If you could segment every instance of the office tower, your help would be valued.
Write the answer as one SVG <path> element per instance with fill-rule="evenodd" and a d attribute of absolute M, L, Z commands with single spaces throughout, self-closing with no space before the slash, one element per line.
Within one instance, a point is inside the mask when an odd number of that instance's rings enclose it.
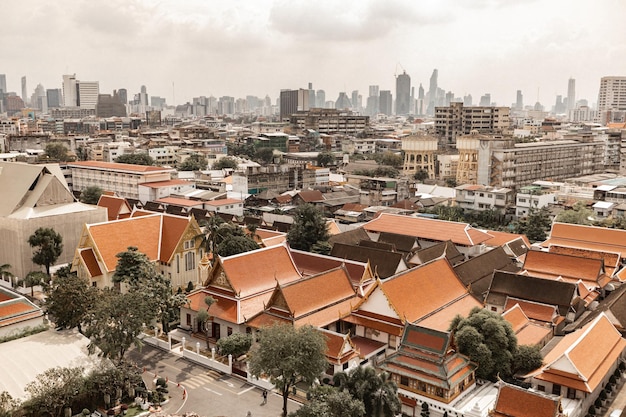
<path fill-rule="evenodd" d="M 7 93 L 6 79 L 6 75 L 4 74 L 0 74 L 0 94 L 5 93 Z"/>
<path fill-rule="evenodd" d="M 568 80 L 567 101 L 567 109 L 568 111 L 574 109 L 576 105 L 575 88 L 575 79 L 571 78 Z"/>
<path fill-rule="evenodd" d="M 350 109 L 352 106 L 350 100 L 345 92 L 340 92 L 338 98 L 335 102 L 335 108 L 338 109 Z"/>
<path fill-rule="evenodd" d="M 44 113 L 48 110 L 46 94 L 46 90 L 44 88 L 42 84 L 38 84 L 31 98 L 30 103 L 31 101 L 31 106 L 39 110 Z"/>
<path fill-rule="evenodd" d="M 21 97 L 24 103 L 27 104 L 28 104 L 27 90 L 27 83 L 26 76 L 22 76 L 24 77 L 21 77 Z"/>
<path fill-rule="evenodd" d="M 139 104 L 144 106 L 148 106 L 148 98 L 147 89 L 145 85 L 142 85 L 140 88 L 139 99 Z"/>
<path fill-rule="evenodd" d="M 463 97 L 463 105 L 466 107 L 471 107 L 473 104 L 473 98 L 471 94 L 468 94 Z"/>
<path fill-rule="evenodd" d="M 218 114 L 225 115 L 231 115 L 235 113 L 235 98 L 230 96 L 223 96 L 218 99 L 217 104 L 217 110 Z M 306 91 L 305 89 L 301 91 Z M 307 96 L 308 98 L 308 93 Z"/>
<path fill-rule="evenodd" d="M 60 89 L 47 89 L 46 92 L 47 102 L 47 106 L 49 109 L 52 108 L 57 108 L 61 107 L 62 99 L 62 90 Z"/>
<path fill-rule="evenodd" d="M 483 107 L 487 107 L 491 106 L 491 98 L 490 93 L 485 93 L 485 95 L 481 96 L 479 104 L 479 106 Z"/>
<path fill-rule="evenodd" d="M 166 99 L 158 96 L 151 96 L 150 99 L 150 106 L 154 108 L 154 110 L 161 110 L 165 108 L 166 106 Z"/>
<path fill-rule="evenodd" d="M 430 79 L 429 89 L 427 98 L 428 102 L 427 109 L 427 115 L 432 116 L 435 114 L 436 98 L 438 87 L 438 70 L 434 69 Z"/>
<path fill-rule="evenodd" d="M 291 114 L 301 111 L 309 110 L 310 106 L 309 99 L 309 89 L 299 89 L 297 90 L 282 90 L 280 93 L 280 120 L 288 119 Z"/>
<path fill-rule="evenodd" d="M 517 90 L 516 100 L 515 109 L 518 110 L 523 110 L 523 95 L 521 90 Z"/>
<path fill-rule="evenodd" d="M 99 90 L 99 81 L 77 81 L 76 86 L 78 99 L 77 104 L 80 108 L 89 109 L 95 109 L 98 102 Z"/>
<path fill-rule="evenodd" d="M 114 90 L 113 95 L 105 94 L 101 94 L 98 96 L 98 100 L 96 108 L 96 113 L 97 117 L 107 118 L 110 117 L 124 117 L 127 115 L 126 110 L 126 106 L 120 101 L 118 93 Z"/>
<path fill-rule="evenodd" d="M 405 71 L 396 77 L 396 104 L 395 115 L 405 115 L 409 114 L 410 108 L 410 95 L 411 87 L 410 76 Z"/>
<path fill-rule="evenodd" d="M 316 107 L 316 98 L 315 91 L 313 88 L 312 82 L 311 84 L 309 81 L 308 86 L 309 100 L 308 98 L 309 106 L 311 107 Z"/>
<path fill-rule="evenodd" d="M 358 90 L 353 90 L 351 94 L 351 98 L 352 110 L 355 112 L 360 112 L 360 103 Z"/>
<path fill-rule="evenodd" d="M 561 114 L 565 113 L 566 110 L 566 106 L 564 102 L 563 104 L 563 100 L 561 95 L 557 95 L 556 97 L 556 101 L 554 109 L 554 113 L 557 114 Z"/>
<path fill-rule="evenodd" d="M 481 133 L 501 133 L 509 128 L 509 119 L 510 109 L 506 107 L 478 106 L 480 107 L 465 107 L 463 103 L 458 102 L 454 102 L 446 107 L 436 107 L 435 122 L 435 129 L 437 134 L 448 143 L 455 143 L 457 136 L 470 134 L 473 129 Z"/>
<path fill-rule="evenodd" d="M 118 97 L 122 104 L 126 105 L 128 102 L 128 93 L 127 89 L 123 88 L 122 88 L 118 90 Z"/>
<path fill-rule="evenodd" d="M 366 105 L 366 109 L 365 113 L 370 116 L 375 115 L 379 113 L 379 85 L 369 85 L 369 95 L 367 99 Z"/>
<path fill-rule="evenodd" d="M 326 104 L 325 94 L 325 90 L 317 90 L 316 95 L 315 103 L 315 107 L 320 108 L 324 108 Z"/>
<path fill-rule="evenodd" d="M 452 101 L 453 103 L 454 99 L 454 93 L 450 91 L 445 94 L 445 99 L 444 103 L 445 106 L 449 106 Z"/>
<path fill-rule="evenodd" d="M 626 122 L 626 76 L 608 76 L 601 78 L 598 100 L 598 114 L 599 120 L 602 124 L 613 123 L 622 123 Z"/>
<path fill-rule="evenodd" d="M 63 86 L 62 84 L 63 92 L 63 106 L 68 107 L 77 107 L 77 83 L 75 74 L 71 74 L 69 75 L 63 75 Z"/>
<path fill-rule="evenodd" d="M 421 83 L 420 84 L 418 90 L 418 95 L 415 106 L 416 106 L 415 113 L 420 116 L 425 114 L 425 91 Z"/>
<path fill-rule="evenodd" d="M 379 112 L 388 115 L 392 115 L 392 106 L 393 100 L 392 95 L 390 90 L 381 90 L 379 100 Z"/>

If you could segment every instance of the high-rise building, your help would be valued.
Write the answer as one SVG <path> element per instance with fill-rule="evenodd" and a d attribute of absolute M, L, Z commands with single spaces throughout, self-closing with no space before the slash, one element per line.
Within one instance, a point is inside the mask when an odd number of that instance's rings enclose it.
<path fill-rule="evenodd" d="M 403 73 L 398 75 L 396 78 L 396 102 L 395 115 L 405 115 L 409 114 L 410 110 L 411 84 L 410 76 L 404 70 Z"/>
<path fill-rule="evenodd" d="M 367 99 L 365 113 L 370 116 L 373 116 L 379 113 L 379 85 L 369 85 L 369 95 Z"/>
<path fill-rule="evenodd" d="M 6 75 L 4 74 L 0 74 L 0 94 L 8 92 L 6 82 Z"/>
<path fill-rule="evenodd" d="M 335 102 L 335 108 L 338 109 L 350 109 L 352 106 L 350 100 L 345 92 L 340 92 L 338 98 Z"/>
<path fill-rule="evenodd" d="M 602 124 L 615 123 L 622 123 L 626 122 L 626 76 L 609 76 L 601 78 L 598 100 L 598 119 Z"/>
<path fill-rule="evenodd" d="M 324 90 L 317 90 L 316 95 L 315 103 L 315 107 L 320 108 L 324 108 L 326 103 L 325 92 Z"/>
<path fill-rule="evenodd" d="M 490 93 L 485 93 L 480 99 L 479 106 L 483 107 L 487 107 L 491 106 L 491 97 Z"/>
<path fill-rule="evenodd" d="M 99 90 L 99 81 L 77 81 L 76 87 L 78 99 L 77 104 L 80 108 L 89 109 L 95 109 L 98 102 Z"/>
<path fill-rule="evenodd" d="M 361 112 L 361 94 L 360 96 L 358 90 L 353 90 L 351 94 L 351 98 L 352 110 L 355 112 Z"/>
<path fill-rule="evenodd" d="M 127 89 L 123 88 L 122 88 L 118 90 L 118 97 L 122 104 L 126 105 L 128 102 L 128 93 Z"/>
<path fill-rule="evenodd" d="M 280 120 L 288 119 L 290 115 L 299 111 L 309 110 L 310 106 L 309 99 L 309 89 L 299 89 L 297 90 L 282 90 L 280 93 Z"/>
<path fill-rule="evenodd" d="M 571 78 L 568 80 L 567 101 L 567 109 L 568 111 L 574 109 L 576 106 L 575 84 L 575 79 Z"/>
<path fill-rule="evenodd" d="M 63 75 L 63 106 L 68 107 L 78 107 L 77 86 L 77 82 L 75 73 L 68 75 Z"/>
<path fill-rule="evenodd" d="M 434 69 L 430 79 L 428 95 L 427 100 L 428 100 L 427 111 L 427 115 L 433 116 L 435 112 L 436 101 L 437 97 L 436 98 L 438 87 L 438 70 Z"/>
<path fill-rule="evenodd" d="M 106 118 L 115 116 L 120 117 L 124 117 L 127 115 L 126 110 L 126 106 L 119 100 L 119 96 L 115 90 L 112 95 L 105 94 L 101 94 L 98 96 L 98 100 L 96 108 L 96 116 Z"/>
<path fill-rule="evenodd" d="M 235 112 L 235 98 L 230 96 L 223 96 L 218 99 L 217 104 L 217 110 L 218 114 L 225 115 L 233 115 Z M 301 91 L 306 91 L 305 89 Z M 308 93 L 307 96 L 308 98 Z"/>
<path fill-rule="evenodd" d="M 387 115 L 391 115 L 392 113 L 393 99 L 392 94 L 390 90 L 381 90 L 379 100 L 379 112 Z"/>
<path fill-rule="evenodd" d="M 39 110 L 44 113 L 47 112 L 48 108 L 47 104 L 46 91 L 42 84 L 38 84 L 30 100 L 31 106 Z"/>
<path fill-rule="evenodd" d="M 61 107 L 62 99 L 62 90 L 60 89 L 48 89 L 46 90 L 47 102 L 47 107 L 50 108 L 57 108 Z"/>
<path fill-rule="evenodd" d="M 521 90 L 517 90 L 516 100 L 515 107 L 516 110 L 523 110 L 523 95 Z"/>
<path fill-rule="evenodd" d="M 27 95 L 28 95 L 27 90 L 27 81 L 26 76 L 22 76 L 24 77 L 21 77 L 21 97 L 22 99 L 25 104 L 28 104 L 29 101 Z"/>
<path fill-rule="evenodd" d="M 312 82 L 311 84 L 309 81 L 308 85 L 309 99 L 309 103 L 310 107 L 312 107 L 316 106 L 316 98 L 315 91 L 313 88 Z"/>
<path fill-rule="evenodd" d="M 463 105 L 466 107 L 471 107 L 473 104 L 473 98 L 471 94 L 468 94 L 463 97 Z"/>

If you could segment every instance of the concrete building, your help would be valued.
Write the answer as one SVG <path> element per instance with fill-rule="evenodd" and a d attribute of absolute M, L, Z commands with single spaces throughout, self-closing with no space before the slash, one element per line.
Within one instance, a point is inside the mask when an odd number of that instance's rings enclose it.
<path fill-rule="evenodd" d="M 349 111 L 345 111 L 334 109 L 325 109 L 315 108 L 307 111 L 300 111 L 290 115 L 289 120 L 291 127 L 300 131 L 307 130 L 313 130 L 323 134 L 341 133 L 354 135 L 365 130 L 369 127 L 369 116 L 362 116 Z"/>
<path fill-rule="evenodd" d="M 456 202 L 458 206 L 464 209 L 479 211 L 483 211 L 492 209 L 502 214 L 506 213 L 509 208 L 513 206 L 515 202 L 513 189 L 507 188 L 501 188 L 470 184 L 465 184 L 456 187 Z"/>
<path fill-rule="evenodd" d="M 63 107 L 78 107 L 77 84 L 77 80 L 75 74 L 70 74 L 66 75 L 63 75 Z"/>
<path fill-rule="evenodd" d="M 515 215 L 518 217 L 525 217 L 529 214 L 531 210 L 539 210 L 544 207 L 557 203 L 557 194 L 548 190 L 544 190 L 541 186 L 525 186 L 520 189 L 516 195 L 515 210 Z"/>
<path fill-rule="evenodd" d="M 410 110 L 411 92 L 411 80 L 409 75 L 405 71 L 396 77 L 396 98 L 395 115 L 405 115 L 409 114 Z"/>
<path fill-rule="evenodd" d="M 392 115 L 393 99 L 392 95 L 390 90 L 381 90 L 379 100 L 379 112 L 386 115 Z"/>
<path fill-rule="evenodd" d="M 626 76 L 609 76 L 601 78 L 598 100 L 598 116 L 599 122 L 605 125 L 609 123 L 622 123 L 626 122 Z"/>
<path fill-rule="evenodd" d="M 508 137 L 480 135 L 477 131 L 467 135 L 458 137 L 456 146 L 459 152 L 459 164 L 457 172 L 457 184 L 477 184 L 513 188 L 531 184 L 538 180 L 547 180 L 556 181 L 578 176 L 596 173 L 604 171 L 605 144 L 603 140 L 588 134 L 573 135 L 567 139 L 525 143 L 515 143 L 513 139 Z"/>
<path fill-rule="evenodd" d="M 567 101 L 567 108 L 568 112 L 576 107 L 576 102 L 575 83 L 575 79 L 571 78 L 568 80 Z"/>
<path fill-rule="evenodd" d="M 309 99 L 309 89 L 300 89 L 296 90 L 282 90 L 280 93 L 280 121 L 290 117 L 290 115 L 300 111 L 304 111 L 309 110 L 310 106 Z"/>
<path fill-rule="evenodd" d="M 428 173 L 428 179 L 435 179 L 436 173 L 435 164 L 438 140 L 434 137 L 429 135 L 421 134 L 423 135 L 413 135 L 402 138 L 402 148 L 404 155 L 403 174 L 412 176 L 418 172 L 423 171 Z"/>
<path fill-rule="evenodd" d="M 114 91 L 113 95 L 105 94 L 99 94 L 96 107 L 96 116 L 104 118 L 113 117 L 126 117 L 126 107 L 119 98 L 119 97 L 116 91 Z"/>
<path fill-rule="evenodd" d="M 88 109 L 95 109 L 98 102 L 99 90 L 99 81 L 77 81 L 77 89 L 78 101 L 77 105 L 81 108 Z"/>
<path fill-rule="evenodd" d="M 435 126 L 436 134 L 447 144 L 454 144 L 458 135 L 466 135 L 473 131 L 481 133 L 496 134 L 501 134 L 507 131 L 510 126 L 509 116 L 510 110 L 508 107 L 493 107 L 489 106 L 471 107 L 464 107 L 463 103 L 459 102 L 453 102 L 447 107 L 436 107 L 435 112 Z"/>

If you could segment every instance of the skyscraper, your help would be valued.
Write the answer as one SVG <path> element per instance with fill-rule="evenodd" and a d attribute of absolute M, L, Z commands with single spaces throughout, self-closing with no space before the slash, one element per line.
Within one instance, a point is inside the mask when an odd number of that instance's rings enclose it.
<path fill-rule="evenodd" d="M 350 109 L 352 106 L 350 100 L 345 92 L 340 92 L 338 98 L 335 103 L 335 108 L 338 109 Z"/>
<path fill-rule="evenodd" d="M 0 93 L 7 93 L 6 79 L 6 75 L 4 74 L 0 74 Z"/>
<path fill-rule="evenodd" d="M 479 102 L 479 106 L 484 107 L 485 107 L 491 106 L 491 97 L 490 93 L 486 93 L 482 96 L 481 97 Z"/>
<path fill-rule="evenodd" d="M 393 100 L 392 95 L 390 90 L 381 90 L 379 100 L 379 112 L 388 115 L 392 115 L 392 108 Z"/>
<path fill-rule="evenodd" d="M 516 100 L 515 109 L 518 110 L 523 110 L 523 95 L 521 90 L 517 90 Z"/>
<path fill-rule="evenodd" d="M 379 113 L 379 85 L 369 85 L 369 95 L 367 99 L 366 106 L 366 112 L 365 110 L 366 115 L 373 116 Z"/>
<path fill-rule="evenodd" d="M 626 76 L 610 76 L 601 78 L 598 100 L 598 114 L 599 120 L 602 124 L 613 123 L 626 122 Z"/>
<path fill-rule="evenodd" d="M 361 107 L 359 98 L 360 96 L 358 90 L 353 90 L 351 94 L 351 98 L 352 110 L 355 112 L 359 112 L 361 111 L 360 107 Z"/>
<path fill-rule="evenodd" d="M 320 89 L 321 90 L 317 90 L 316 94 L 315 107 L 320 108 L 324 108 L 326 104 L 325 93 L 325 91 Z"/>
<path fill-rule="evenodd" d="M 62 90 L 60 89 L 48 89 L 46 90 L 47 102 L 47 107 L 50 108 L 56 108 L 61 107 L 62 99 Z"/>
<path fill-rule="evenodd" d="M 404 115 L 409 114 L 410 110 L 411 84 L 410 77 L 405 71 L 396 77 L 396 104 L 395 115 Z"/>
<path fill-rule="evenodd" d="M 63 75 L 63 105 L 66 107 L 77 107 L 77 98 L 76 77 L 75 73 L 70 75 Z"/>
<path fill-rule="evenodd" d="M 21 79 L 21 97 L 24 103 L 26 104 L 28 103 L 27 90 L 27 83 L 26 76 L 23 76 Z"/>
<path fill-rule="evenodd" d="M 430 79 L 429 89 L 428 94 L 428 98 L 427 115 L 433 116 L 435 111 L 436 102 L 436 98 L 438 87 L 438 70 L 434 69 Z"/>
<path fill-rule="evenodd" d="M 316 104 L 316 98 L 315 91 L 313 88 L 312 83 L 309 82 L 308 84 L 309 96 L 309 103 L 310 107 L 317 107 Z"/>
<path fill-rule="evenodd" d="M 122 88 L 118 90 L 118 97 L 122 104 L 126 105 L 128 102 L 128 94 L 127 89 L 123 88 Z"/>
<path fill-rule="evenodd" d="M 575 79 L 571 78 L 568 81 L 567 103 L 567 110 L 571 110 L 575 108 L 576 104 L 575 85 Z"/>
<path fill-rule="evenodd" d="M 99 81 L 77 81 L 76 86 L 78 99 L 77 104 L 80 108 L 91 109 L 95 109 L 98 102 L 99 88 Z"/>
<path fill-rule="evenodd" d="M 280 93 L 280 120 L 283 120 L 287 118 L 292 114 L 298 111 L 305 111 L 310 109 L 309 96 L 309 89 L 299 89 L 297 90 L 282 90 Z"/>

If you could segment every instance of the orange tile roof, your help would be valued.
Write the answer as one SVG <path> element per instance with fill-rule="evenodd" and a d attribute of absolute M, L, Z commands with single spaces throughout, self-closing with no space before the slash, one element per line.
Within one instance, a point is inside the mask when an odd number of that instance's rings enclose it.
<path fill-rule="evenodd" d="M 204 301 L 207 296 L 213 297 L 216 301 L 210 308 L 208 311 L 211 316 L 232 323 L 237 323 L 237 303 L 236 301 L 226 297 L 212 293 L 204 289 L 202 289 L 195 292 L 193 292 L 186 296 L 189 308 L 194 311 L 198 311 L 202 309 L 206 310 L 207 306 Z"/>
<path fill-rule="evenodd" d="M 519 299 L 508 296 L 504 309 L 508 310 L 517 305 L 521 308 L 526 316 L 531 319 L 548 323 L 552 323 L 557 314 L 557 310 L 555 306 L 548 305 Z"/>
<path fill-rule="evenodd" d="M 162 218 L 161 246 L 159 260 L 168 263 L 171 261 L 177 246 L 184 234 L 190 224 L 195 224 L 193 217 L 186 218 L 178 216 L 163 215 Z"/>
<path fill-rule="evenodd" d="M 626 348 L 626 341 L 612 324 L 605 314 L 601 313 L 598 317 L 581 329 L 567 335 L 544 357 L 544 366 L 533 373 L 529 374 L 538 379 L 551 380 L 558 377 L 573 381 L 579 380 L 583 382 L 585 392 L 593 392 L 602 381 L 606 374 L 621 356 Z M 572 368 L 577 370 L 577 374 L 570 372 Z M 580 390 L 580 384 L 571 382 L 576 384 L 576 388 Z M 571 386 L 564 382 L 564 386 Z M 565 366 L 560 362 L 565 361 Z"/>
<path fill-rule="evenodd" d="M 557 417 L 559 414 L 559 409 L 560 399 L 543 394 L 529 391 L 522 388 L 507 384 L 501 383 L 494 409 L 489 415 L 492 417 Z"/>
<path fill-rule="evenodd" d="M 201 201 L 187 199 L 183 198 L 169 197 L 165 197 L 154 201 L 160 203 L 179 206 L 184 207 L 201 207 L 204 203 Z"/>
<path fill-rule="evenodd" d="M 603 251 L 599 251 L 581 248 L 561 246 L 557 245 L 550 245 L 548 249 L 549 253 L 554 253 L 574 256 L 595 259 L 603 259 L 605 270 L 607 275 L 612 276 L 616 270 L 620 265 L 620 254 Z"/>
<path fill-rule="evenodd" d="M 96 161 L 78 161 L 76 162 L 72 162 L 67 164 L 70 168 L 74 166 L 82 168 L 90 168 L 105 169 L 117 171 L 127 171 L 139 173 L 162 171 L 166 172 L 169 171 L 173 171 L 173 169 L 153 166 L 138 165 L 134 164 L 115 163 Z"/>
<path fill-rule="evenodd" d="M 374 277 L 367 263 L 317 254 L 309 252 L 290 249 L 293 261 L 303 276 L 315 275 L 338 267 L 344 265 L 352 282 L 356 284 L 361 282 L 364 277 L 366 279 Z"/>
<path fill-rule="evenodd" d="M 207 201 L 203 203 L 206 205 L 218 207 L 217 206 L 229 205 L 234 204 L 240 204 L 244 201 L 237 199 L 230 199 L 226 198 L 228 199 L 222 199 Z"/>
<path fill-rule="evenodd" d="M 597 283 L 602 271 L 602 261 L 599 259 L 586 258 L 534 250 L 527 252 L 523 267 L 530 275 L 538 277 L 555 278 L 560 277 L 571 280 L 580 280 Z"/>
<path fill-rule="evenodd" d="M 408 322 L 413 323 L 461 297 L 465 296 L 468 292 L 446 259 L 438 259 L 429 263 L 400 273 L 382 282 L 380 286 L 393 308 L 401 318 L 405 318 Z"/>
<path fill-rule="evenodd" d="M 529 319 L 524 313 L 520 306 L 517 303 L 516 305 L 502 313 L 502 317 L 511 324 L 514 332 L 516 333 L 518 332 L 529 323 Z"/>
<path fill-rule="evenodd" d="M 326 222 L 328 234 L 332 236 L 335 235 L 342 233 L 342 232 L 336 222 L 332 220 L 329 220 Z"/>
<path fill-rule="evenodd" d="M 494 247 L 501 246 L 514 240 L 520 238 L 522 239 L 528 248 L 532 247 L 526 235 L 521 234 L 517 234 L 499 231 L 488 230 L 487 233 L 493 237 L 489 239 L 484 242 L 486 245 Z"/>
<path fill-rule="evenodd" d="M 484 305 L 474 298 L 471 294 L 468 293 L 449 304 L 427 316 L 427 317 L 417 321 L 415 323 L 421 326 L 440 331 L 448 331 L 451 321 L 456 315 L 460 315 L 464 317 L 468 316 L 472 308 L 482 308 Z"/>
<path fill-rule="evenodd" d="M 626 259 L 626 230 L 561 223 L 554 223 L 550 234 L 550 238 L 541 244 L 544 247 L 548 247 L 552 244 L 593 250 L 620 253 L 621 259 Z"/>
<path fill-rule="evenodd" d="M 421 217 L 412 217 L 387 213 L 381 213 L 377 218 L 365 224 L 363 227 L 366 231 L 373 232 L 385 232 L 403 235 L 413 236 L 434 241 L 443 241 L 450 240 L 455 244 L 467 246 L 473 246 L 487 241 L 494 237 L 489 234 L 473 228 L 469 224 L 439 220 L 430 219 Z"/>
<path fill-rule="evenodd" d="M 171 180 L 163 181 L 147 182 L 141 183 L 137 185 L 153 188 L 161 188 L 179 185 L 194 185 L 194 182 L 180 179 L 173 179 Z"/>
<path fill-rule="evenodd" d="M 80 256 L 83 262 L 87 268 L 91 277 L 97 277 L 103 275 L 95 256 L 92 248 L 85 248 L 80 250 Z"/>
<path fill-rule="evenodd" d="M 245 297 L 265 291 L 270 291 L 274 289 L 277 283 L 283 284 L 302 278 L 294 263 L 287 247 L 283 245 L 260 249 L 223 258 L 219 260 L 234 291 L 240 297 Z"/>
<path fill-rule="evenodd" d="M 355 312 L 350 315 L 343 318 L 344 321 L 369 328 L 392 335 L 401 336 L 405 327 L 400 323 L 396 323 L 391 320 L 387 320 L 384 318 L 380 319 L 361 314 L 361 312 Z"/>
<path fill-rule="evenodd" d="M 121 214 L 131 213 L 131 208 L 127 201 L 123 198 L 115 196 L 102 194 L 99 199 L 97 205 L 101 207 L 105 207 L 107 209 L 108 217 L 109 221 L 118 219 Z"/>
<path fill-rule="evenodd" d="M 540 344 L 548 338 L 552 333 L 552 329 L 542 326 L 530 322 L 516 334 L 519 346 L 526 345 L 531 346 Z"/>
<path fill-rule="evenodd" d="M 0 327 L 5 326 L 29 319 L 38 317 L 43 315 L 42 310 L 35 306 L 33 304 L 22 298 L 15 298 L 17 299 L 6 301 L 0 303 Z"/>

